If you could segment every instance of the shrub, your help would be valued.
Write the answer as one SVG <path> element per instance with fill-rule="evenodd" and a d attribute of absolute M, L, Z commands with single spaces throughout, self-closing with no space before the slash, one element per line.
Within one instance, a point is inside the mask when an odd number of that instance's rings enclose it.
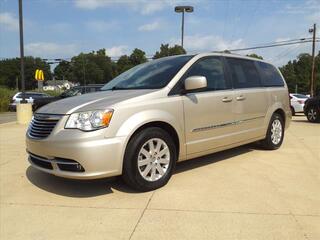
<path fill-rule="evenodd" d="M 6 87 L 0 86 L 0 112 L 3 112 L 8 111 L 8 108 L 10 101 L 15 93 L 18 91 L 10 89 L 9 89 Z"/>

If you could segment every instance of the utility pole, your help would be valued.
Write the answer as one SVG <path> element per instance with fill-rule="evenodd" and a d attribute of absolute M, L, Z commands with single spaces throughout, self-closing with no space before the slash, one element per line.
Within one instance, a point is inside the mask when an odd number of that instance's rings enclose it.
<path fill-rule="evenodd" d="M 312 98 L 315 94 L 316 85 L 315 76 L 315 51 L 316 33 L 316 23 L 315 25 L 314 23 L 313 28 L 309 29 L 309 33 L 313 33 L 312 50 L 312 63 L 310 87 L 310 94 Z"/>
<path fill-rule="evenodd" d="M 83 55 L 83 59 L 82 57 L 83 61 L 83 74 L 84 88 L 86 94 L 86 74 L 85 70 L 86 64 L 86 60 L 84 56 L 84 53 Z"/>
<path fill-rule="evenodd" d="M 19 0 L 19 24 L 20 42 L 20 71 L 21 83 L 22 95 L 22 99 L 21 103 L 26 103 L 25 96 L 25 87 L 24 62 L 24 50 L 23 31 L 23 19 L 22 4 L 22 0 Z"/>

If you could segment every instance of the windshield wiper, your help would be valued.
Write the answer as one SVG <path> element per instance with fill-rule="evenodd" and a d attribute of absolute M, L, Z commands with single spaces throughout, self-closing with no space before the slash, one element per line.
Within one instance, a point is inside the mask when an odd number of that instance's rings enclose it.
<path fill-rule="evenodd" d="M 114 86 L 115 87 L 110 88 L 112 89 L 107 89 L 112 91 L 117 90 L 125 90 L 129 88 L 126 88 Z"/>

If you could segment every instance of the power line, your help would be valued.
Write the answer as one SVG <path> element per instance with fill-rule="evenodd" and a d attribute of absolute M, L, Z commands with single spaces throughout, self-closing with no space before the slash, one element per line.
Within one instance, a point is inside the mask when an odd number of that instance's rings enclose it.
<path fill-rule="evenodd" d="M 308 37 L 310 38 L 301 38 L 286 40 L 268 43 L 262 44 L 257 46 L 244 48 L 232 49 L 228 51 L 234 52 L 239 51 L 243 51 L 250 50 L 268 48 L 282 46 L 299 44 L 301 43 L 305 43 L 312 42 L 312 38 Z M 72 59 L 72 57 L 65 57 L 63 58 L 43 58 L 42 60 L 50 62 L 52 64 L 59 63 L 63 61 L 65 61 L 70 62 Z M 112 60 L 117 60 L 122 56 L 114 56 L 109 58 Z M 146 58 L 149 59 L 153 59 L 153 55 L 147 55 Z M 320 40 L 320 38 L 316 38 L 316 40 L 314 41 L 319 42 Z M 10 59 L 8 58 L 2 57 L 1 60 Z M 217 52 L 223 52 L 221 51 L 214 51 Z"/>
<path fill-rule="evenodd" d="M 252 47 L 242 48 L 227 50 L 231 52 L 241 51 L 252 50 L 257 49 L 268 48 L 280 46 L 292 45 L 296 44 L 312 42 L 312 40 L 305 40 L 301 41 L 292 42 L 282 43 L 277 43 L 268 45 L 264 45 Z M 319 42 L 319 40 L 316 40 L 316 42 Z"/>

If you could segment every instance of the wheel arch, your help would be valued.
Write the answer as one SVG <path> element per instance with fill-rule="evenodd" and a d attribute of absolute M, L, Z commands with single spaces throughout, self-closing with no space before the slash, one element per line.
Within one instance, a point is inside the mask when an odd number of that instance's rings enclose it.
<path fill-rule="evenodd" d="M 276 109 L 273 113 L 274 114 L 275 113 L 279 114 L 282 118 L 284 122 L 284 123 L 286 127 L 286 114 L 284 110 L 280 108 Z"/>
<path fill-rule="evenodd" d="M 162 129 L 168 133 L 172 138 L 177 149 L 177 158 L 178 160 L 180 149 L 180 141 L 179 136 L 175 128 L 170 124 L 166 122 L 162 121 L 152 121 L 147 123 L 146 123 L 137 128 L 131 135 L 128 140 L 128 142 L 137 134 L 147 128 L 152 127 L 158 127 Z"/>

